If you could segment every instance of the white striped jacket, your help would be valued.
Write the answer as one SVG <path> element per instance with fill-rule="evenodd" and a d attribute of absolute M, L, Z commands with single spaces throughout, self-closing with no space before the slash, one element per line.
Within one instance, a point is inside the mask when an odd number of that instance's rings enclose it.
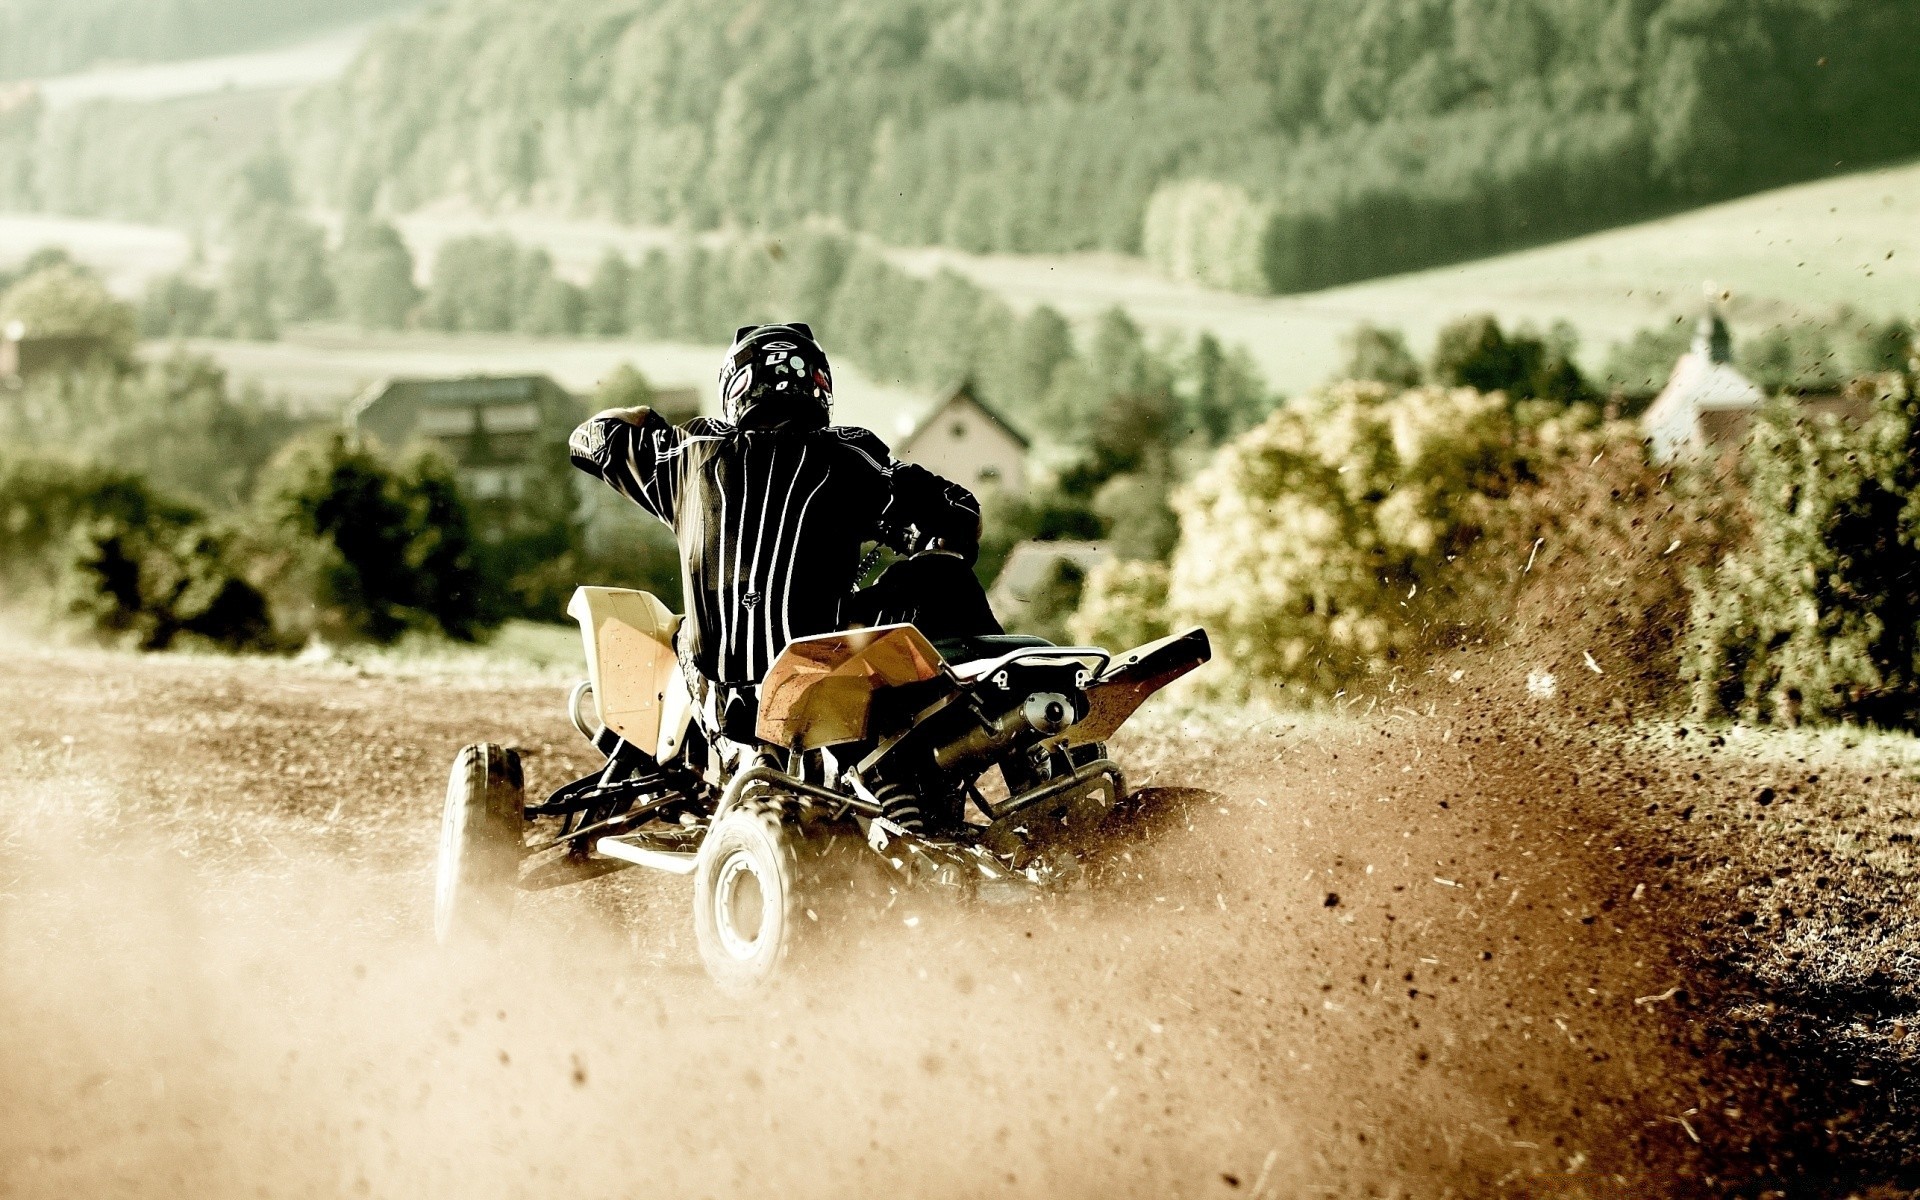
<path fill-rule="evenodd" d="M 963 545 L 978 542 L 979 504 L 969 491 L 917 466 L 897 462 L 877 435 L 859 427 L 745 429 L 705 417 L 676 428 L 648 409 L 599 414 L 578 428 L 570 441 L 571 460 L 674 528 L 688 609 L 680 650 L 707 679 L 731 686 L 756 686 L 788 640 L 842 628 L 843 604 L 854 587 L 863 543 L 878 540 L 904 551 L 910 530 Z"/>

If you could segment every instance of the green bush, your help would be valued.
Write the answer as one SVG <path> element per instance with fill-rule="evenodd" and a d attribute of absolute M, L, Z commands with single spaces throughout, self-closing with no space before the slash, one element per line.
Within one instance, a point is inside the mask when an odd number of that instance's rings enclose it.
<path fill-rule="evenodd" d="M 1361 323 L 1343 338 L 1347 359 L 1339 377 L 1350 380 L 1373 381 L 1399 387 L 1413 387 L 1422 381 L 1422 369 L 1408 347 L 1401 330 Z"/>
<path fill-rule="evenodd" d="M 274 604 L 275 616 L 287 636 L 391 642 L 410 630 L 435 631 L 470 641 L 499 621 L 477 563 L 474 537 L 450 469 L 438 458 L 423 453 L 396 464 L 335 434 L 293 443 L 271 464 L 260 485 L 261 522 L 252 534 L 252 550 Z"/>
<path fill-rule="evenodd" d="M 1877 394 L 1873 418 L 1859 429 L 1801 414 L 1784 402 L 1770 408 L 1749 437 L 1744 456 L 1746 541 L 1711 570 L 1696 573 L 1685 669 L 1699 714 L 1789 724 L 1804 720 L 1856 720 L 1909 729 L 1920 727 L 1920 411 L 1911 377 L 1895 377 Z"/>
<path fill-rule="evenodd" d="M 1542 438 L 1524 428 L 1501 397 L 1465 388 L 1398 391 L 1378 383 L 1346 383 L 1292 404 L 1222 449 L 1176 498 L 1181 537 L 1171 563 L 1167 600 L 1177 622 L 1207 625 L 1221 656 L 1247 684 L 1299 687 L 1311 696 L 1328 696 L 1375 672 L 1391 672 L 1417 650 L 1471 633 L 1487 617 L 1486 580 L 1454 565 L 1481 538 L 1503 500 L 1536 476 Z"/>
<path fill-rule="evenodd" d="M 83 619 L 94 631 L 144 650 L 164 650 L 189 637 L 230 649 L 261 649 L 270 645 L 272 628 L 264 595 L 243 578 L 233 559 L 230 540 L 215 532 L 203 520 L 134 522 L 111 516 L 100 516 L 84 522 L 73 531 L 61 588 L 65 613 Z"/>
<path fill-rule="evenodd" d="M 0 455 L 0 574 L 12 596 L 51 595 L 57 615 L 79 619 L 92 630 L 146 649 L 162 649 L 189 635 L 230 649 L 265 646 L 269 631 L 264 597 L 241 576 L 231 539 L 213 529 L 198 509 L 158 495 L 137 474 L 71 460 L 18 454 Z"/>
<path fill-rule="evenodd" d="M 1078 609 L 1066 625 L 1075 644 L 1102 646 L 1117 651 L 1141 645 L 1171 633 L 1168 607 L 1169 571 L 1165 563 L 1116 559 L 1100 564 L 1087 574 Z"/>

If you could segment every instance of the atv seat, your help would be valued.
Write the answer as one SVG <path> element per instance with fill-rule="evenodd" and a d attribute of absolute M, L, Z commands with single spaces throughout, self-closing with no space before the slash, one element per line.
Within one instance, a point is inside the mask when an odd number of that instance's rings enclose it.
<path fill-rule="evenodd" d="M 1000 634 L 996 635 L 980 635 L 936 640 L 933 646 L 950 665 L 996 658 L 1016 649 L 1052 646 L 1047 639 L 1029 635 Z"/>

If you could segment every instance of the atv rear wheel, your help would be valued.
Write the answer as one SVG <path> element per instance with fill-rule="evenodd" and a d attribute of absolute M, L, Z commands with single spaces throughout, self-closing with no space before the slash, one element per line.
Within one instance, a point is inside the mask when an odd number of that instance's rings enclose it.
<path fill-rule="evenodd" d="M 465 746 L 457 755 L 449 777 L 439 849 L 435 902 L 435 935 L 442 945 L 474 937 L 491 940 L 503 934 L 511 914 L 519 867 L 524 851 L 524 781 L 518 752 L 489 742 Z"/>
<path fill-rule="evenodd" d="M 801 831 L 783 821 L 780 804 L 764 801 L 746 801 L 729 810 L 713 824 L 702 843 L 695 870 L 695 930 L 699 951 L 708 974 L 724 992 L 743 996 L 765 985 L 794 954 L 794 947 L 812 932 L 803 891 L 802 861 L 807 851 Z"/>

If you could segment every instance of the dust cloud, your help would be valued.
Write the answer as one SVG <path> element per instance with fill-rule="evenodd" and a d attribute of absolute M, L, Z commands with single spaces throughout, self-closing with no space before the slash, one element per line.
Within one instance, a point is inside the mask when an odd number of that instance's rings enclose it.
<path fill-rule="evenodd" d="M 688 881 L 632 871 L 524 896 L 504 946 L 442 953 L 428 933 L 438 782 L 458 740 L 518 731 L 536 791 L 577 771 L 551 690 L 182 661 L 61 655 L 11 669 L 66 668 L 8 690 L 0 883 L 0 1196 L 62 1196 L 1297 1196 L 1703 1194 L 1716 1117 L 1698 1115 L 1726 1086 L 1676 1040 L 1666 1012 L 1635 1000 L 1673 987 L 1676 969 L 1657 930 L 1627 901 L 1634 879 L 1543 762 L 1482 751 L 1458 713 L 1148 729 L 1120 748 L 1142 792 L 1089 851 L 1091 889 L 1027 907 L 962 909 L 921 894 L 885 896 L 823 963 L 759 1000 L 727 1001 L 708 987 L 693 955 Z"/>

